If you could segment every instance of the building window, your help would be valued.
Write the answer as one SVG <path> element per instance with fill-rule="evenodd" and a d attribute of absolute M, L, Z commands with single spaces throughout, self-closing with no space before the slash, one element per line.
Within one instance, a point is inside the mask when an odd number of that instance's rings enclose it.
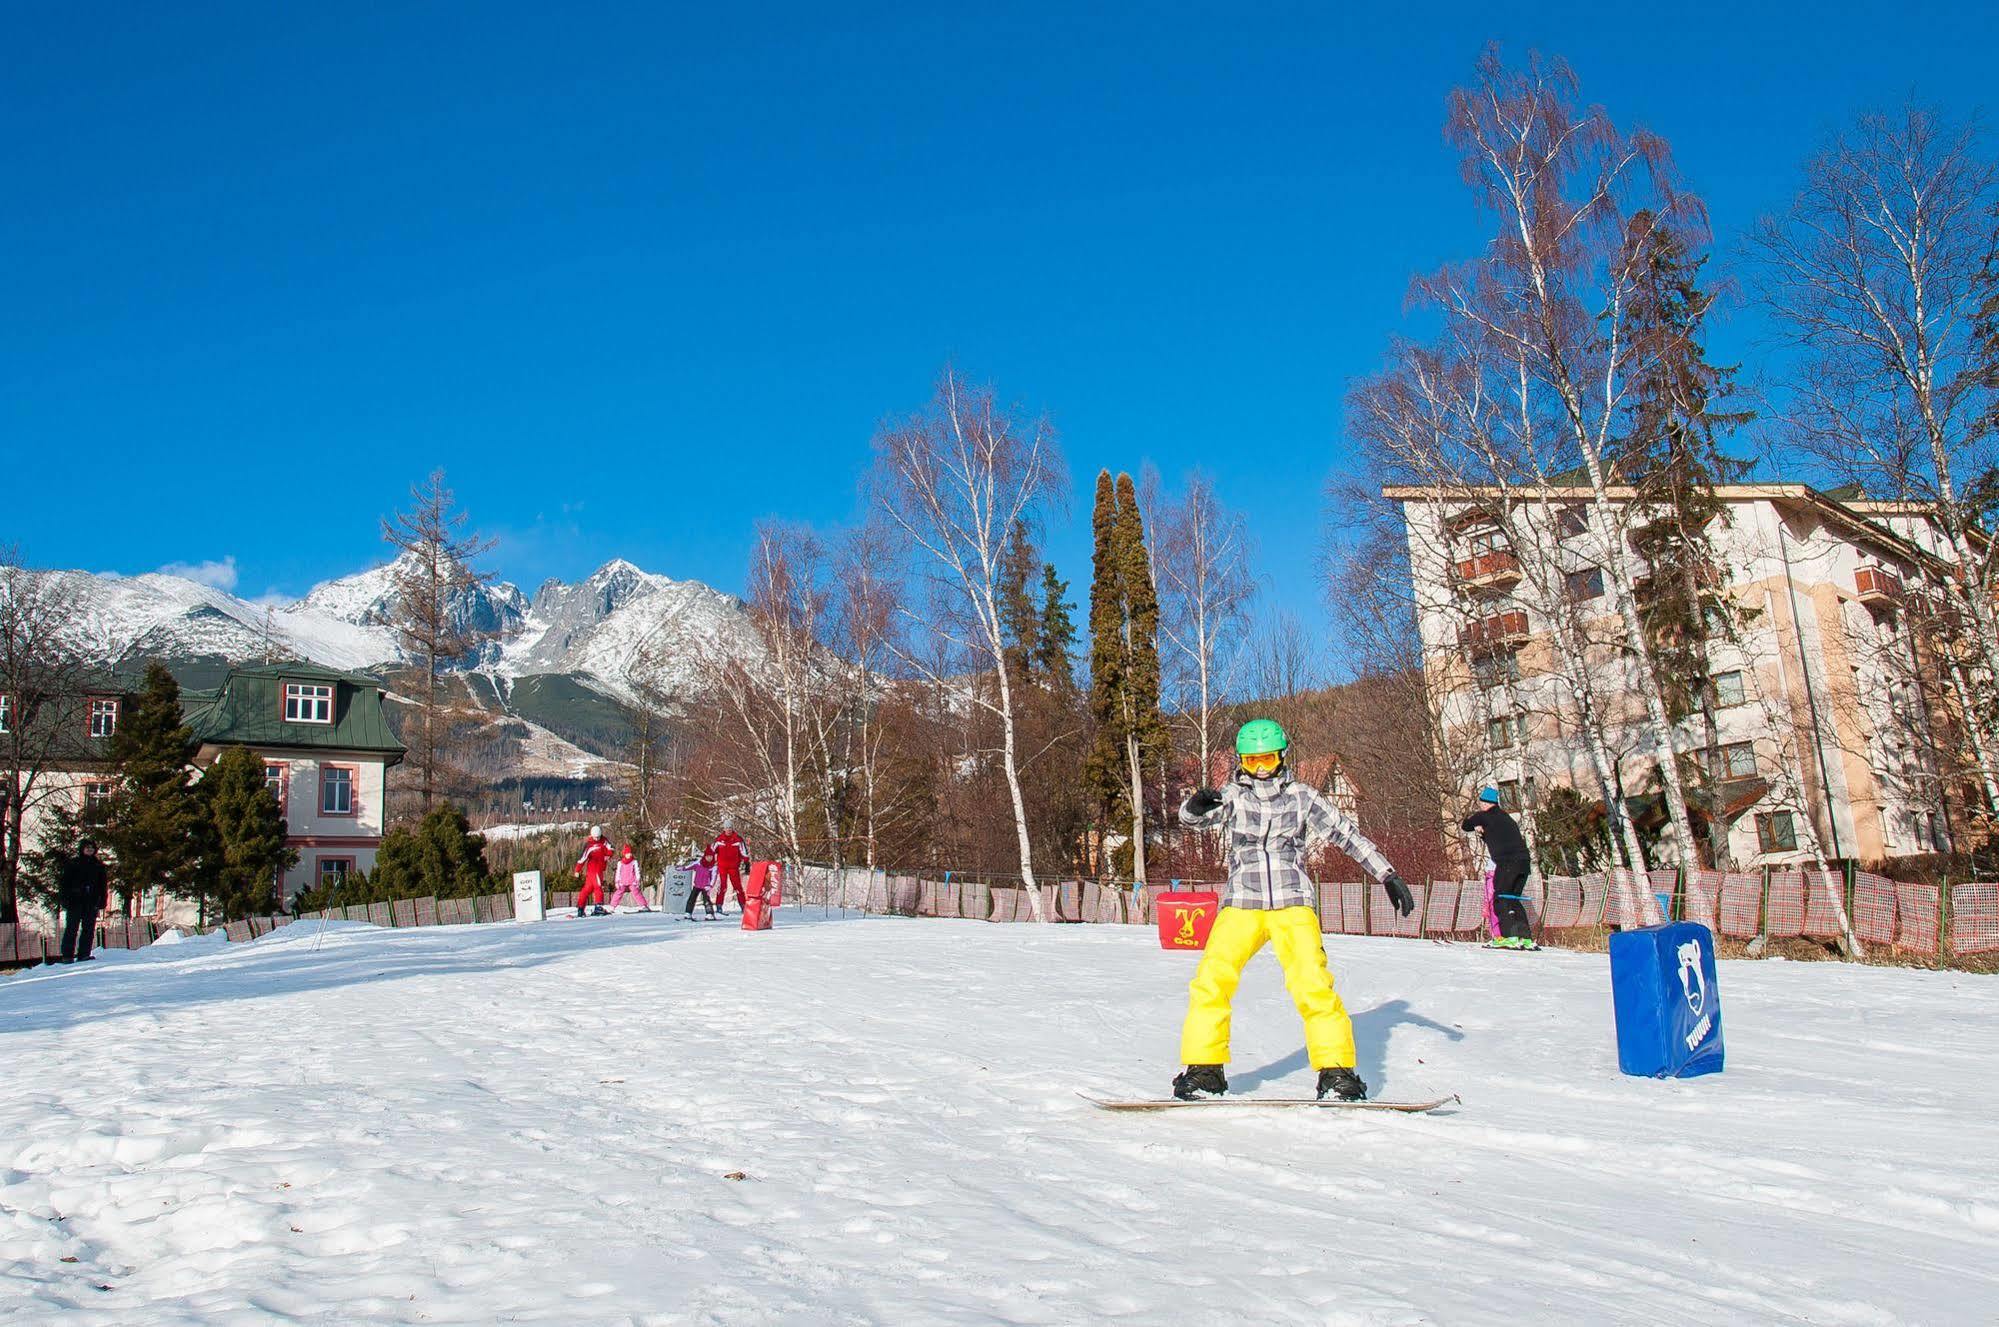
<path fill-rule="evenodd" d="M 109 738 L 114 735 L 119 715 L 119 701 L 114 698 L 94 698 L 89 701 L 88 721 L 90 738 Z"/>
<path fill-rule="evenodd" d="M 1746 703 L 1746 695 L 1743 672 L 1734 671 L 1714 675 L 1711 682 L 1713 702 L 1717 708 L 1726 708 Z"/>
<path fill-rule="evenodd" d="M 11 729 L 12 711 L 13 706 L 11 694 L 0 693 L 0 734 L 8 733 Z"/>
<path fill-rule="evenodd" d="M 116 791 L 116 783 L 112 781 L 89 781 L 82 784 L 83 800 L 83 808 L 86 818 L 96 819 L 105 814 Z"/>
<path fill-rule="evenodd" d="M 1524 782 L 1517 780 L 1500 781 L 1495 787 L 1500 797 L 1499 805 L 1501 809 L 1513 814 L 1519 813 L 1523 804 L 1522 800 L 1523 792 L 1531 799 L 1533 792 L 1533 780 L 1529 779 Z"/>
<path fill-rule="evenodd" d="M 1763 853 L 1790 852 L 1797 850 L 1794 815 L 1790 810 L 1758 814 L 1755 818 L 1759 847 Z"/>
<path fill-rule="evenodd" d="M 1942 833 L 1937 814 L 1933 812 L 1927 812 L 1927 818 L 1928 838 L 1932 851 L 1942 852 L 1947 850 L 1946 840 Z"/>
<path fill-rule="evenodd" d="M 1592 567 L 1568 573 L 1566 577 L 1566 595 L 1571 602 L 1581 602 L 1601 597 L 1605 594 L 1603 574 L 1601 568 Z"/>
<path fill-rule="evenodd" d="M 319 886 L 323 888 L 341 886 L 346 883 L 355 866 L 354 859 L 345 857 L 319 857 L 317 861 L 317 877 Z"/>
<path fill-rule="evenodd" d="M 286 682 L 284 686 L 284 719 L 290 722 L 332 724 L 333 687 L 328 684 L 296 683 Z"/>
<path fill-rule="evenodd" d="M 1524 743 L 1526 739 L 1526 717 L 1522 713 L 1490 719 L 1488 726 L 1488 741 L 1493 748 L 1501 749 Z"/>
<path fill-rule="evenodd" d="M 1721 745 L 1718 750 L 1719 771 L 1708 771 L 1711 776 L 1726 779 L 1746 778 L 1756 776 L 1757 766 L 1753 742 L 1745 741 Z M 1698 753 L 1697 758 L 1703 769 L 1707 769 L 1707 752 Z"/>
<path fill-rule="evenodd" d="M 281 817 L 288 817 L 288 764 L 284 762 L 266 762 L 265 769 L 266 786 L 272 792 L 278 803 Z"/>
<path fill-rule="evenodd" d="M 1500 686 L 1518 682 L 1521 676 L 1518 655 L 1507 652 L 1477 656 L 1471 661 L 1475 684 L 1482 690 L 1490 690 Z"/>
<path fill-rule="evenodd" d="M 353 798 L 353 770 L 338 766 L 325 766 L 320 771 L 321 805 L 322 814 L 332 816 L 354 815 Z"/>
<path fill-rule="evenodd" d="M 1588 529 L 1588 519 L 1586 510 L 1580 505 L 1569 505 L 1561 508 L 1556 519 L 1557 539 L 1566 540 L 1582 535 Z"/>

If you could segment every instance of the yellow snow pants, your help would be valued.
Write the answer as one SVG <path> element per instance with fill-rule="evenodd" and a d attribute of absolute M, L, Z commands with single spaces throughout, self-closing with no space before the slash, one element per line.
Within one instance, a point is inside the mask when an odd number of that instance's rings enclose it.
<path fill-rule="evenodd" d="M 1330 977 L 1317 915 L 1312 908 L 1303 906 L 1272 910 L 1222 908 L 1190 986 L 1190 1000 L 1182 1034 L 1181 1059 L 1184 1064 L 1225 1064 L 1229 1059 L 1231 1004 L 1245 966 L 1268 941 L 1284 970 L 1286 986 L 1304 1022 L 1307 1051 L 1312 1069 L 1355 1066 L 1355 1051 L 1351 1022 Z"/>

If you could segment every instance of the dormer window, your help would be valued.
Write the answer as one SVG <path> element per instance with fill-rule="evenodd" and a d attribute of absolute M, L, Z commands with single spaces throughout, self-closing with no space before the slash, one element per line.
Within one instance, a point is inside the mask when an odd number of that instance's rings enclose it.
<path fill-rule="evenodd" d="M 119 715 L 119 701 L 115 698 L 93 698 L 89 700 L 88 717 L 88 732 L 90 737 L 96 739 L 110 738 L 114 735 Z"/>
<path fill-rule="evenodd" d="M 11 694 L 5 693 L 0 693 L 0 734 L 10 733 L 13 714 L 13 700 Z"/>
<path fill-rule="evenodd" d="M 292 722 L 330 725 L 333 721 L 333 687 L 329 684 L 286 682 L 284 686 L 284 720 Z"/>

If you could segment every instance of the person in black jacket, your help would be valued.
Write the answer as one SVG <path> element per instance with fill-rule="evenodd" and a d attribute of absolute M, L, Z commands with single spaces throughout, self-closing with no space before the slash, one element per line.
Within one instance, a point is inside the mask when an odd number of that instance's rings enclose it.
<path fill-rule="evenodd" d="M 108 877 L 103 863 L 97 856 L 94 842 L 87 838 L 79 841 L 77 853 L 64 861 L 58 880 L 58 895 L 65 917 L 60 962 L 91 961 L 97 919 L 108 903 Z"/>
<path fill-rule="evenodd" d="M 1488 786 L 1478 794 L 1478 807 L 1461 822 L 1463 831 L 1479 833 L 1494 864 L 1493 903 L 1501 934 L 1492 944 L 1500 948 L 1533 949 L 1538 947 L 1532 936 L 1531 926 L 1522 895 L 1531 870 L 1531 857 L 1516 820 L 1499 806 L 1499 793 Z"/>

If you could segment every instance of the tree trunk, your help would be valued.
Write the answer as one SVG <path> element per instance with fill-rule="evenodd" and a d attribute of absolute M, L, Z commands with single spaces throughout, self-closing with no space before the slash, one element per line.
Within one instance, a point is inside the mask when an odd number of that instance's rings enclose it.
<path fill-rule="evenodd" d="M 1032 848 L 1024 796 L 1018 773 L 1014 711 L 1012 704 L 1011 688 L 999 625 L 995 619 L 988 622 L 994 667 L 997 676 L 1003 747 L 1003 768 L 1009 792 L 1016 831 L 1022 883 L 1026 890 L 1034 921 L 1047 921 L 1033 870 Z"/>

